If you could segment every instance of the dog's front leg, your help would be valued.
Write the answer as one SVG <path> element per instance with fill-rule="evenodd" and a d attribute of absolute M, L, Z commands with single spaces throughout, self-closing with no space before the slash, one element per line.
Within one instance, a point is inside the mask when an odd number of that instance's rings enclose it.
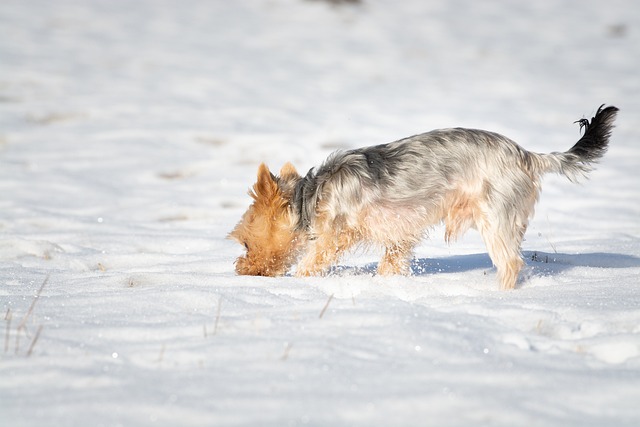
<path fill-rule="evenodd" d="M 406 242 L 401 242 L 403 243 L 389 245 L 385 249 L 385 253 L 378 266 L 378 274 L 383 276 L 396 275 L 410 275 L 410 266 L 409 259 L 413 249 L 413 244 Z"/>
<path fill-rule="evenodd" d="M 318 240 L 316 240 L 311 243 L 298 264 L 296 270 L 296 276 L 301 277 L 315 276 L 324 274 L 328 269 L 331 264 L 338 256 L 337 254 L 333 254 L 324 247 L 324 245 L 318 244 Z"/>
<path fill-rule="evenodd" d="M 299 277 L 321 275 L 328 271 L 329 267 L 337 262 L 340 256 L 354 244 L 358 238 L 355 232 L 348 230 L 342 230 L 324 234 L 311 241 L 307 250 L 298 264 L 295 275 Z"/>

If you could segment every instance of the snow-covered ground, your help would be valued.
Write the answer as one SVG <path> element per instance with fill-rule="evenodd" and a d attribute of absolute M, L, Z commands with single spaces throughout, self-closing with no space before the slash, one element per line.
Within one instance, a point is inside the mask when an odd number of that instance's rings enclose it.
<path fill-rule="evenodd" d="M 636 1 L 397 1 L 370 0 L 340 5 L 308 0 L 178 1 L 62 0 L 3 0 L 0 5 L 0 311 L 0 425 L 5 426 L 289 426 L 428 426 L 640 426 L 640 7 Z M 371 274 L 378 253 L 358 253 L 348 256 L 332 277 L 312 279 L 237 277 L 232 265 L 242 248 L 225 238 L 250 202 L 246 193 L 262 160 L 277 170 L 287 160 L 304 172 L 335 149 L 380 143 L 439 127 L 478 127 L 501 132 L 535 152 L 565 151 L 579 138 L 577 119 L 591 116 L 602 102 L 621 108 L 608 155 L 583 186 L 549 175 L 523 247 L 527 265 L 517 291 L 498 292 L 495 274 L 478 234 L 470 231 L 460 242 L 447 246 L 438 227 L 417 251 L 411 277 L 380 278 Z"/>

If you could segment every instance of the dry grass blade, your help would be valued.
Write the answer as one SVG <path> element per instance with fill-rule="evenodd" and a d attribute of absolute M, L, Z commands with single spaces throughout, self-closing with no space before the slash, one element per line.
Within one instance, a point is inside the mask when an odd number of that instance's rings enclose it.
<path fill-rule="evenodd" d="M 33 350 L 40 336 L 41 332 L 43 328 L 43 325 L 40 325 L 36 332 L 36 333 L 33 339 L 27 352 L 26 357 L 32 356 L 31 355 Z"/>
<path fill-rule="evenodd" d="M 329 305 L 332 300 L 334 296 L 334 294 L 331 294 L 328 299 L 325 305 L 321 311 L 319 315 L 319 319 L 323 319 L 322 318 L 324 315 L 329 306 Z"/>
<path fill-rule="evenodd" d="M 6 313 L 5 316 L 6 324 L 5 341 L 4 348 L 4 352 L 7 353 L 9 349 L 10 333 L 11 323 L 12 317 L 12 313 L 10 308 L 8 308 Z"/>
<path fill-rule="evenodd" d="M 221 307 L 222 297 L 220 297 L 218 301 L 217 308 L 216 316 L 215 321 L 213 335 L 216 335 L 217 333 L 219 323 L 221 312 Z"/>
<path fill-rule="evenodd" d="M 162 363 L 163 361 L 166 348 L 166 344 L 163 344 L 160 350 L 159 355 L 157 361 L 157 363 Z"/>
<path fill-rule="evenodd" d="M 48 273 L 43 282 L 37 292 L 27 312 L 19 324 L 17 328 L 18 331 L 25 328 L 26 323 L 28 319 L 32 314 L 36 304 L 45 286 L 48 283 L 50 276 Z"/>
<path fill-rule="evenodd" d="M 281 360 L 284 361 L 285 361 L 288 359 L 290 351 L 293 345 L 292 343 L 287 343 L 282 356 L 281 355 Z"/>
<path fill-rule="evenodd" d="M 20 349 L 20 339 L 21 331 L 26 330 L 26 325 L 29 318 L 33 313 L 35 306 L 41 295 L 44 288 L 48 282 L 51 274 L 47 274 L 40 287 L 36 293 L 30 306 L 27 312 L 18 325 L 16 329 L 15 354 L 18 354 Z M 41 325 L 33 339 L 29 349 L 27 355 L 30 355 L 32 351 L 34 346 L 38 339 L 42 328 Z M 5 344 L 5 348 L 9 348 L 7 344 Z"/>
<path fill-rule="evenodd" d="M 16 355 L 19 354 L 20 344 L 20 329 L 17 329 L 16 332 L 15 345 L 15 349 L 14 351 Z"/>

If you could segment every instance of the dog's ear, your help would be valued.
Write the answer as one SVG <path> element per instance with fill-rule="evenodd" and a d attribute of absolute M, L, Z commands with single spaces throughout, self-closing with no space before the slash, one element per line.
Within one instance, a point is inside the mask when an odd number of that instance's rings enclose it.
<path fill-rule="evenodd" d="M 292 178 L 298 179 L 300 176 L 294 166 L 290 162 L 286 162 L 283 166 L 280 171 L 280 177 L 286 180 Z"/>
<path fill-rule="evenodd" d="M 258 198 L 263 197 L 269 199 L 273 198 L 276 194 L 278 190 L 277 184 L 274 176 L 269 170 L 265 163 L 263 163 L 258 167 L 257 180 L 253 187 L 253 191 L 249 193 L 256 201 Z"/>

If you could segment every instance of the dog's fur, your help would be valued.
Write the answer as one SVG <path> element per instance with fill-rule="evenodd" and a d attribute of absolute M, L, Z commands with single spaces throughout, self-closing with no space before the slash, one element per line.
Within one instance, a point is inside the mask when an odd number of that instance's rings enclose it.
<path fill-rule="evenodd" d="M 279 176 L 273 175 L 264 163 L 259 166 L 257 181 L 249 193 L 254 202 L 229 236 L 245 246 L 247 254 L 236 259 L 236 272 L 242 275 L 276 276 L 285 274 L 300 257 L 295 274 L 303 276 L 324 274 L 342 253 L 358 243 L 384 248 L 384 254 L 378 266 L 378 274 L 409 274 L 409 262 L 413 249 L 433 226 L 441 222 L 446 226 L 445 240 L 452 241 L 472 227 L 480 232 L 497 271 L 501 289 L 514 289 L 522 263 L 520 246 L 539 194 L 541 176 L 549 172 L 564 174 L 572 183 L 587 174 L 606 151 L 618 108 L 601 106 L 591 121 L 582 119 L 577 122 L 585 131 L 581 139 L 567 152 L 542 154 L 527 151 L 508 138 L 488 131 L 460 128 L 436 130 L 383 145 L 333 153 L 320 167 L 311 169 L 303 178 L 289 162 L 282 169 Z"/>

